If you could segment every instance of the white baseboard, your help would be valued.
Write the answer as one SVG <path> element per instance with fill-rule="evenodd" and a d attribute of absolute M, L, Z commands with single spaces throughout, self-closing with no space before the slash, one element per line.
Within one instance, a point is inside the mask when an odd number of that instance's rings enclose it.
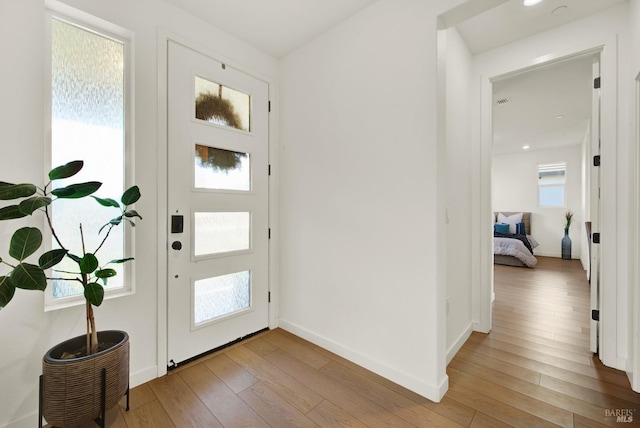
<path fill-rule="evenodd" d="M 134 373 L 130 373 L 130 389 L 155 379 L 158 377 L 158 366 L 153 366 L 149 367 L 142 370 L 137 371 Z"/>
<path fill-rule="evenodd" d="M 414 377 L 402 371 L 375 360 L 370 357 L 339 343 L 317 334 L 293 323 L 280 319 L 279 324 L 281 328 L 330 351 L 375 373 L 400 385 L 432 401 L 437 402 L 441 400 L 448 389 L 448 377 L 445 375 L 438 385 L 430 384 Z"/>
<path fill-rule="evenodd" d="M 447 352 L 446 361 L 447 366 L 457 353 L 460 350 L 472 333 L 474 329 L 474 324 L 470 323 L 468 326 L 451 346 Z"/>
<path fill-rule="evenodd" d="M 536 251 L 534 248 L 534 255 L 537 256 L 548 257 L 561 258 L 561 253 L 553 252 L 542 252 Z"/>

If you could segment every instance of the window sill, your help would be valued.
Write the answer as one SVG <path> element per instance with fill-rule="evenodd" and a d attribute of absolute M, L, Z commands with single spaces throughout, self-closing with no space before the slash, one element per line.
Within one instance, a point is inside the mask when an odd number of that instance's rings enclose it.
<path fill-rule="evenodd" d="M 86 301 L 82 295 L 56 299 L 55 301 L 45 301 L 44 312 L 50 312 L 62 309 L 85 305 Z M 105 292 L 104 301 L 136 294 L 133 289 L 124 290 L 124 289 Z"/>

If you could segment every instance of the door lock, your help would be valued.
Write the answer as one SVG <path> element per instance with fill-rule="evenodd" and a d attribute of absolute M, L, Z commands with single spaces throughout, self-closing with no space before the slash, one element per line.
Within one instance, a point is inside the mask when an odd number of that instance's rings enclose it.
<path fill-rule="evenodd" d="M 184 217 L 181 215 L 172 215 L 171 218 L 171 233 L 183 233 L 184 225 Z"/>
<path fill-rule="evenodd" d="M 172 249 L 173 249 L 178 251 L 182 249 L 182 243 L 179 241 L 174 241 L 171 245 Z"/>

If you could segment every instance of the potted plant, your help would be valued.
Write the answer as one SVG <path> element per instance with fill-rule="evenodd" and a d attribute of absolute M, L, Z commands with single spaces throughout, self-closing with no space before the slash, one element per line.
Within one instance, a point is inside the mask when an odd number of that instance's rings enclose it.
<path fill-rule="evenodd" d="M 128 390 L 129 366 L 129 337 L 125 332 L 113 331 L 97 332 L 93 308 L 101 305 L 104 297 L 104 287 L 109 279 L 117 275 L 117 271 L 108 265 L 130 262 L 132 258 L 115 259 L 101 265 L 98 257 L 113 228 L 126 224 L 135 226 L 134 219 L 142 219 L 138 212 L 130 208 L 141 196 L 138 186 L 129 187 L 122 195 L 119 202 L 114 199 L 93 196 L 103 183 L 93 181 L 74 184 L 59 188 L 53 188 L 54 181 L 74 177 L 83 167 L 83 161 L 74 161 L 52 169 L 48 175 L 49 181 L 42 189 L 33 184 L 15 184 L 0 182 L 0 201 L 17 201 L 0 209 L 0 220 L 12 220 L 42 212 L 56 247 L 43 253 L 35 264 L 26 261 L 40 249 L 43 239 L 43 232 L 38 227 L 21 227 L 13 233 L 9 246 L 10 261 L 0 258 L 0 264 L 9 268 L 10 272 L 0 277 L 0 310 L 11 302 L 17 289 L 44 291 L 50 281 L 69 281 L 82 285 L 85 301 L 87 334 L 66 341 L 50 349 L 43 359 L 43 375 L 41 379 L 41 412 L 50 424 L 57 426 L 74 426 L 100 417 L 103 425 L 105 410 L 113 407 Z M 55 230 L 50 209 L 51 204 L 60 199 L 79 199 L 91 196 L 100 206 L 119 210 L 118 215 L 107 221 L 98 232 L 101 238 L 97 248 L 86 248 L 82 223 L 77 226 L 82 248 L 70 248 Z M 56 270 L 55 266 L 67 258 L 76 266 L 71 270 Z"/>

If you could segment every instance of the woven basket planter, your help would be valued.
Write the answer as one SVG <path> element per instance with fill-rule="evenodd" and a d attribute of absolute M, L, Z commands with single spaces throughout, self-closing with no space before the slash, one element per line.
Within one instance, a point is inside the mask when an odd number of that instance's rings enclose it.
<path fill-rule="evenodd" d="M 86 335 L 79 336 L 61 343 L 48 351 L 43 358 L 43 410 L 43 415 L 49 424 L 58 427 L 74 427 L 93 420 L 102 416 L 102 372 L 106 367 L 106 410 L 114 407 L 127 391 L 129 383 L 129 335 L 123 331 L 98 331 L 98 342 L 103 343 L 115 343 L 112 347 L 92 355 L 71 359 L 59 359 L 64 352 L 82 348 L 86 341 Z"/>

